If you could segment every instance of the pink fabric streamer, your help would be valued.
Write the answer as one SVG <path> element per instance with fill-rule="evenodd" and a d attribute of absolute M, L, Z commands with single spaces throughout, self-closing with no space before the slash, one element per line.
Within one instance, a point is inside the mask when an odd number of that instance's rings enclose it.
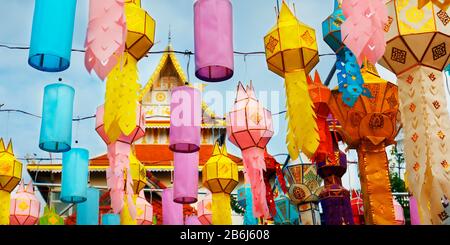
<path fill-rule="evenodd" d="M 341 30 L 345 45 L 352 51 L 357 58 L 359 64 L 361 65 L 366 57 L 371 63 L 375 63 L 384 55 L 386 44 L 384 37 L 384 27 L 388 20 L 388 12 L 383 0 L 372 0 L 368 1 L 354 0 L 345 0 L 342 4 L 342 9 L 344 14 L 347 19 L 341 26 Z"/>
<path fill-rule="evenodd" d="M 118 57 L 124 52 L 127 32 L 124 8 L 124 0 L 90 0 L 89 11 L 89 20 L 85 44 L 86 49 L 85 58 L 85 66 L 90 73 L 93 69 L 103 81 L 109 73 L 118 62 Z"/>
<path fill-rule="evenodd" d="M 243 161 L 246 173 L 247 179 L 250 181 L 253 201 L 253 213 L 255 217 L 259 217 L 270 218 L 270 214 L 268 206 L 266 200 L 266 189 L 263 176 L 263 171 L 265 171 L 266 167 L 264 159 L 264 149 L 256 147 L 252 147 L 242 151 Z"/>
<path fill-rule="evenodd" d="M 127 195 L 127 202 L 130 215 L 134 220 L 136 216 L 136 208 L 133 201 L 133 191 L 132 187 L 133 183 L 130 171 L 129 164 L 129 155 L 131 151 L 131 146 L 132 145 L 117 141 L 108 145 L 108 151 L 107 155 L 110 163 L 110 167 L 108 168 L 106 173 L 107 177 L 107 184 L 110 188 L 111 204 L 114 213 L 119 213 L 122 209 L 124 205 L 124 198 L 125 192 Z M 127 173 L 126 182 L 124 176 L 124 175 L 125 171 Z"/>

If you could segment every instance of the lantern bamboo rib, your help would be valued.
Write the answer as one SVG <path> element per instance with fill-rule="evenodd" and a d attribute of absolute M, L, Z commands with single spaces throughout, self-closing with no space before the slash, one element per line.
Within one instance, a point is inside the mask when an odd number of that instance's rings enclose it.
<path fill-rule="evenodd" d="M 385 150 L 384 142 L 377 146 L 368 141 L 363 141 L 358 150 L 359 168 L 364 204 L 364 213 L 366 224 L 387 225 L 391 225 L 395 224 L 394 210 L 389 177 L 389 164 Z"/>
<path fill-rule="evenodd" d="M 405 135 L 404 139 L 405 145 L 406 175 L 407 187 L 417 199 L 419 212 L 422 224 L 442 224 L 444 216 L 442 215 L 445 211 L 441 202 L 441 198 L 450 196 L 450 179 L 448 173 L 448 161 L 450 161 L 450 153 L 448 150 L 450 130 L 448 123 L 450 120 L 448 113 L 442 72 L 427 67 L 419 66 L 407 74 L 398 77 L 400 91 L 399 92 L 401 103 L 401 114 L 405 129 Z"/>
<path fill-rule="evenodd" d="M 11 202 L 10 198 L 10 194 L 9 192 L 4 190 L 0 190 L 0 225 L 9 225 L 10 221 L 10 202 Z"/>

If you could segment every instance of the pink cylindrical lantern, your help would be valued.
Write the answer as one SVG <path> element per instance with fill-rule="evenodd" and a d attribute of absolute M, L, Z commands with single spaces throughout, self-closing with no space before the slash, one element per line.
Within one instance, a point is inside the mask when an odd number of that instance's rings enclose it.
<path fill-rule="evenodd" d="M 189 153 L 180 153 L 174 152 L 174 181 L 173 185 L 174 193 L 174 202 L 184 204 L 189 204 L 197 202 L 198 184 L 198 174 L 199 152 Z"/>
<path fill-rule="evenodd" d="M 202 223 L 201 223 L 196 215 L 191 215 L 193 216 L 186 216 L 185 221 L 185 225 L 202 225 Z"/>
<path fill-rule="evenodd" d="M 197 206 L 198 214 L 198 218 L 201 224 L 206 225 L 211 225 L 212 223 L 212 199 L 210 195 L 208 195 L 202 200 L 198 202 Z"/>
<path fill-rule="evenodd" d="M 409 198 L 410 216 L 411 225 L 421 225 L 420 217 L 418 209 L 417 201 L 415 197 L 414 196 L 410 196 Z"/>
<path fill-rule="evenodd" d="M 233 41 L 233 28 L 232 5 L 230 0 L 197 0 L 194 4 L 194 28 L 196 72 L 195 74 L 198 79 L 209 82 L 218 82 L 230 79 L 233 75 L 234 64 Z"/>
<path fill-rule="evenodd" d="M 251 186 L 253 203 L 253 213 L 256 218 L 269 218 L 270 215 L 266 200 L 266 189 L 263 177 L 263 172 L 266 168 L 264 156 L 264 149 L 274 133 L 272 122 L 272 114 L 258 101 L 252 84 L 245 89 L 241 83 L 239 83 L 237 91 L 236 101 L 232 109 L 227 116 L 227 133 L 231 142 L 241 149 L 242 153 L 245 170 L 248 175 Z"/>
<path fill-rule="evenodd" d="M 37 224 L 39 218 L 40 210 L 40 203 L 37 199 L 34 192 L 34 188 L 31 181 L 25 189 L 22 181 L 20 184 L 18 190 L 15 195 L 11 200 L 10 213 L 10 225 L 33 225 Z"/>
<path fill-rule="evenodd" d="M 136 200 L 136 215 L 137 225 L 152 225 L 153 223 L 153 207 L 145 198 L 144 192 L 145 191 L 141 190 Z"/>
<path fill-rule="evenodd" d="M 162 209 L 163 221 L 163 225 L 182 225 L 184 224 L 183 217 L 183 205 L 178 203 L 173 202 L 173 189 L 171 188 L 167 188 L 163 190 L 162 197 Z"/>
<path fill-rule="evenodd" d="M 405 223 L 405 219 L 404 215 L 403 208 L 398 201 L 394 198 L 393 199 L 394 211 L 395 217 L 395 221 L 397 225 L 404 225 Z"/>
<path fill-rule="evenodd" d="M 199 151 L 200 147 L 201 127 L 202 118 L 201 111 L 202 113 L 201 104 L 201 95 L 199 90 L 189 86 L 179 86 L 172 89 L 170 109 L 170 130 L 169 134 L 170 142 L 169 148 L 174 152 L 185 153 L 190 153 Z"/>

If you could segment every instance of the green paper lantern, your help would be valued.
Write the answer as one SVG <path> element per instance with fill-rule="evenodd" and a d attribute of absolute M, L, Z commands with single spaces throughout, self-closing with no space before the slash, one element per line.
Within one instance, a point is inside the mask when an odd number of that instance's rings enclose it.
<path fill-rule="evenodd" d="M 39 225 L 64 225 L 64 219 L 56 213 L 54 207 L 50 208 L 49 209 L 47 205 L 44 210 L 44 214 L 43 215 L 39 220 Z"/>

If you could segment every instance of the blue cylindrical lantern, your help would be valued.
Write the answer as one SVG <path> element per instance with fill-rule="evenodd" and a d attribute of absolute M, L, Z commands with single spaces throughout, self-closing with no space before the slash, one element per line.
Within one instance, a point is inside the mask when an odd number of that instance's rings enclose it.
<path fill-rule="evenodd" d="M 72 132 L 73 102 L 75 91 L 72 87 L 64 84 L 58 83 L 56 84 L 51 84 L 46 86 L 44 90 L 43 107 L 39 144 L 39 148 L 45 151 L 52 152 L 65 152 L 71 150 Z"/>
<path fill-rule="evenodd" d="M 87 197 L 86 201 L 78 204 L 77 205 L 76 209 L 77 225 L 98 225 L 99 217 L 99 201 L 100 193 L 98 189 L 92 188 L 88 188 L 87 191 Z"/>
<path fill-rule="evenodd" d="M 63 71 L 69 67 L 71 54 L 76 4 L 76 0 L 36 0 L 35 5 L 31 38 L 28 62 L 30 66 L 42 71 L 53 72 Z"/>
<path fill-rule="evenodd" d="M 62 177 L 61 184 L 62 182 L 61 193 L 60 198 L 62 202 L 69 203 L 80 203 L 86 201 L 87 197 L 88 173 L 89 157 L 89 153 L 86 149 L 76 148 L 72 148 L 70 151 L 63 153 L 62 168 Z"/>
<path fill-rule="evenodd" d="M 102 225 L 120 225 L 120 215 L 116 214 L 103 214 L 102 217 Z"/>

